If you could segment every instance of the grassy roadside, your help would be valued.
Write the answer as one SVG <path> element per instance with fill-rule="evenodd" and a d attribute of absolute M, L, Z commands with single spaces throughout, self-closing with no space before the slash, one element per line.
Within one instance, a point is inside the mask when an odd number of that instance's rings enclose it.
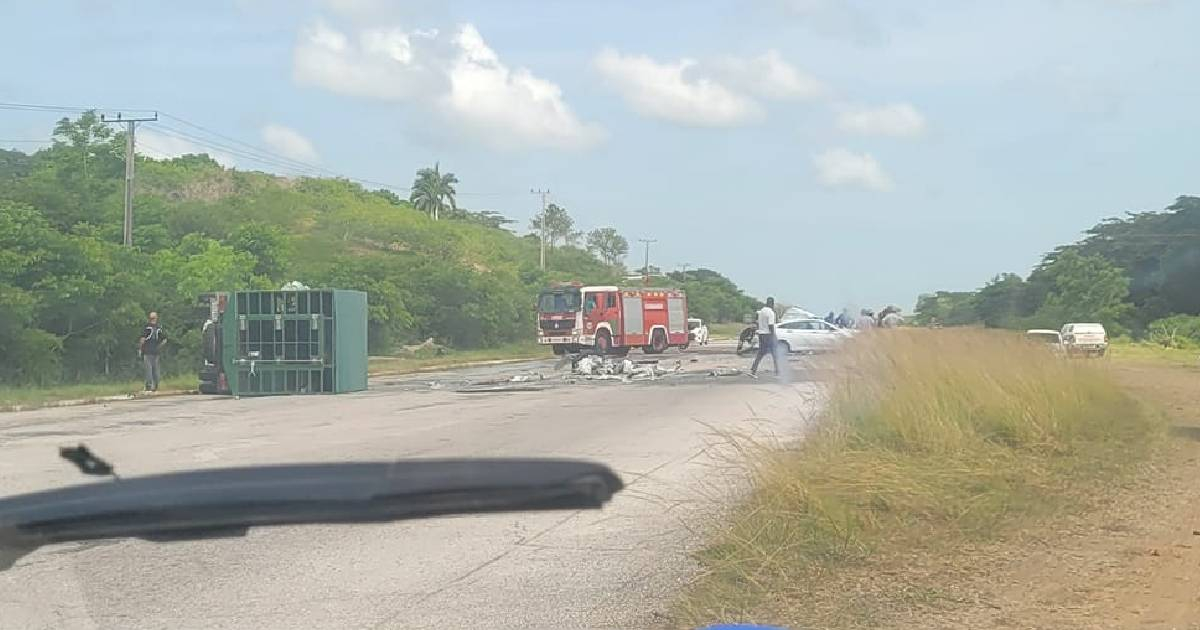
<path fill-rule="evenodd" d="M 489 349 L 465 351 L 451 351 L 439 356 L 387 357 L 370 357 L 369 370 L 370 375 L 401 374 L 480 361 L 538 358 L 553 356 L 548 349 L 534 344 L 511 344 Z M 32 407 L 43 406 L 56 401 L 97 399 L 106 397 L 138 394 L 143 391 L 144 384 L 140 381 L 129 381 L 75 384 L 46 387 L 0 387 L 0 410 L 12 407 Z M 160 391 L 194 390 L 197 385 L 196 376 L 190 374 L 170 377 L 160 384 Z"/>
<path fill-rule="evenodd" d="M 737 339 L 739 334 L 746 326 L 746 324 L 735 322 L 721 322 L 717 323 L 708 324 L 710 337 L 714 339 Z"/>
<path fill-rule="evenodd" d="M 410 357 L 370 357 L 369 370 L 370 375 L 402 374 L 442 367 L 452 367 L 460 364 L 484 361 L 552 358 L 553 355 L 548 347 L 532 343 L 514 343 L 487 349 L 460 351 L 449 351 L 441 355 L 418 355 Z"/>
<path fill-rule="evenodd" d="M 31 407 L 41 406 L 54 401 L 88 399 L 137 394 L 144 392 L 144 383 L 140 380 L 130 380 L 99 383 L 89 383 L 53 386 L 49 387 L 0 387 L 0 410 L 12 406 Z M 160 382 L 160 391 L 193 390 L 197 386 L 196 377 L 189 375 L 172 377 Z"/>
<path fill-rule="evenodd" d="M 1108 354 L 1112 360 L 1139 362 L 1153 362 L 1182 367 L 1193 367 L 1200 366 L 1200 349 L 1184 349 L 1166 348 L 1157 344 L 1142 342 L 1120 341 L 1111 343 Z"/>
<path fill-rule="evenodd" d="M 880 586 L 882 575 L 913 570 L 922 560 L 1014 531 L 1017 526 L 1077 505 L 1097 482 L 1114 478 L 1148 455 L 1163 433 L 1163 422 L 1115 383 L 1106 361 L 1064 361 L 1014 335 L 973 330 L 951 331 L 905 330 L 872 335 L 847 348 L 844 382 L 834 384 L 824 417 L 803 441 L 784 448 L 763 448 L 751 455 L 752 492 L 698 556 L 702 571 L 673 610 L 672 624 L 693 628 L 715 621 L 754 621 L 802 627 L 845 628 L 875 626 L 892 616 L 933 604 L 939 596 L 913 583 L 899 589 Z"/>

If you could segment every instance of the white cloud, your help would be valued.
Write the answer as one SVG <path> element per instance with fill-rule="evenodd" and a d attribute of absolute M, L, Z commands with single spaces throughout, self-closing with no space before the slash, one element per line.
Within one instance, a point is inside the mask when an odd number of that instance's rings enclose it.
<path fill-rule="evenodd" d="M 658 62 L 645 55 L 625 55 L 607 48 L 596 56 L 594 63 L 596 68 L 634 110 L 646 115 L 684 124 L 702 126 L 729 126 L 753 120 L 761 115 L 761 108 L 755 101 L 739 94 L 712 79 L 701 76 L 691 76 L 697 65 L 696 61 L 686 58 L 673 62 Z"/>
<path fill-rule="evenodd" d="M 288 127 L 276 124 L 268 124 L 262 128 L 261 135 L 266 146 L 275 152 L 292 159 L 304 162 L 318 162 L 319 157 L 311 141 L 300 133 Z"/>
<path fill-rule="evenodd" d="M 510 70 L 487 45 L 475 27 L 469 24 L 462 27 L 453 40 L 460 50 L 449 72 L 451 90 L 442 100 L 457 114 L 458 118 L 502 146 L 532 142 L 559 148 L 580 148 L 592 145 L 603 139 L 604 133 L 598 125 L 581 122 L 565 102 L 559 85 L 535 76 L 527 69 Z"/>
<path fill-rule="evenodd" d="M 137 153 L 155 159 L 170 159 L 190 154 L 205 154 L 223 166 L 229 168 L 237 166 L 236 160 L 229 154 L 203 146 L 185 138 L 166 134 L 156 131 L 150 126 L 144 126 L 137 131 L 136 137 Z"/>
<path fill-rule="evenodd" d="M 444 58 L 449 54 L 437 46 L 435 38 L 410 33 L 398 28 L 369 28 L 361 30 L 354 39 L 322 22 L 316 22 L 302 32 L 293 56 L 293 77 L 298 83 L 320 87 L 337 93 L 388 101 L 404 101 L 421 98 L 446 90 L 448 86 Z"/>
<path fill-rule="evenodd" d="M 764 97 L 779 99 L 809 100 L 824 96 L 828 91 L 825 85 L 814 77 L 799 70 L 784 60 L 777 50 L 770 50 L 763 54 L 755 57 L 725 57 L 716 61 L 714 66 L 724 81 Z"/>
<path fill-rule="evenodd" d="M 857 134 L 899 137 L 917 137 L 926 131 L 926 121 L 923 115 L 908 103 L 896 103 L 873 108 L 857 107 L 848 108 L 839 113 L 836 120 L 837 127 L 843 131 Z"/>
<path fill-rule="evenodd" d="M 872 155 L 865 153 L 856 153 L 844 148 L 835 148 L 823 152 L 812 157 L 819 181 L 826 186 L 833 187 L 858 188 L 879 191 L 887 191 L 893 189 L 893 182 Z"/>
<path fill-rule="evenodd" d="M 294 52 L 294 77 L 297 82 L 348 95 L 398 103 L 416 103 L 448 119 L 451 128 L 463 129 L 493 145 L 506 147 L 535 146 L 558 148 L 583 148 L 603 140 L 604 133 L 596 124 L 581 122 L 565 101 L 559 86 L 523 68 L 509 69 L 472 24 L 463 25 L 450 35 L 432 29 L 406 31 L 399 28 L 364 28 L 351 36 L 318 21 L 303 32 Z"/>

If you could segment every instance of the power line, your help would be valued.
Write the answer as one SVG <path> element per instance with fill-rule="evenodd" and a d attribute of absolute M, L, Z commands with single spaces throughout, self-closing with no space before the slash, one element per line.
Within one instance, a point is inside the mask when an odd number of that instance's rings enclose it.
<path fill-rule="evenodd" d="M 268 155 L 262 155 L 245 151 L 223 143 L 211 141 L 200 136 L 180 131 L 168 126 L 155 129 L 163 135 L 171 137 L 191 143 L 202 149 L 208 149 L 261 164 L 278 168 L 289 172 L 310 175 L 317 171 L 312 168 L 297 165 L 283 159 Z"/>
<path fill-rule="evenodd" d="M 92 106 L 71 106 L 36 104 L 0 102 L 0 109 L 7 110 L 22 111 L 45 112 L 84 113 L 89 111 L 100 112 L 127 112 L 135 114 L 153 114 L 156 110 L 137 108 L 119 108 Z"/>
<path fill-rule="evenodd" d="M 175 122 L 195 131 L 186 130 L 161 122 L 155 127 L 156 131 L 192 142 L 203 147 L 219 151 L 260 164 L 277 168 L 289 172 L 303 174 L 315 173 L 344 179 L 366 185 L 382 187 L 405 192 L 411 191 L 411 187 L 370 179 L 351 176 L 331 169 L 285 156 L 225 134 L 167 112 L 135 108 L 126 108 L 118 110 L 127 113 L 150 113 Z M 21 111 L 74 113 L 119 111 L 115 109 L 95 106 L 73 106 L 0 102 L 0 110 Z M 517 196 L 525 194 L 519 191 L 456 191 L 457 196 Z"/>
<path fill-rule="evenodd" d="M 272 156 L 282 161 L 312 170 L 333 173 L 329 169 L 278 154 L 254 145 L 212 130 L 165 112 L 163 116 L 204 133 L 214 136 L 234 145 L 238 146 L 251 153 Z M 184 135 L 188 135 L 180 130 L 175 130 Z"/>

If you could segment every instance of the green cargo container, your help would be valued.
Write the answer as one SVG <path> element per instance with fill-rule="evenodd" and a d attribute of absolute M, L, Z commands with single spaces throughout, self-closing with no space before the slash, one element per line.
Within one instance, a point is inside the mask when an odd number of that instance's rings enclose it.
<path fill-rule="evenodd" d="M 221 318 L 222 366 L 229 392 L 236 396 L 336 393 L 364 390 L 367 386 L 367 296 L 364 292 L 348 290 L 283 290 L 279 291 L 241 291 L 228 294 L 228 303 Z"/>

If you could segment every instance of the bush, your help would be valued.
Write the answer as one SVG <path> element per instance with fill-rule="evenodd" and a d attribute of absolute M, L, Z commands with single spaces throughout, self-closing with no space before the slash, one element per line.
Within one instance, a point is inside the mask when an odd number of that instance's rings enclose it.
<path fill-rule="evenodd" d="M 1164 347 L 1180 349 L 1186 349 L 1200 346 L 1200 316 L 1186 315 L 1174 315 L 1151 322 L 1148 326 L 1147 333 L 1149 340 Z"/>

